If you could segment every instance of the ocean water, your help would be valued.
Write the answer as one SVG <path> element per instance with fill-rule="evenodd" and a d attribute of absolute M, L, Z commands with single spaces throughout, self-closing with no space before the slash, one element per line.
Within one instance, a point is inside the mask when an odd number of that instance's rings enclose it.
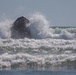
<path fill-rule="evenodd" d="M 11 27 L 14 20 L 7 20 L 0 22 L 0 71 L 0 75 L 10 75 L 12 72 L 12 75 L 16 75 L 16 72 L 19 75 L 47 75 L 45 74 L 52 75 L 75 75 L 76 65 L 76 28 L 72 27 L 51 27 L 51 25 L 45 17 L 45 16 L 42 15 L 38 13 L 31 15 L 29 19 L 30 20 L 30 24 L 26 26 L 28 26 L 30 30 L 32 35 L 32 39 L 27 38 L 21 39 L 12 39 L 11 36 Z M 15 71 L 11 71 L 13 70 L 17 70 L 17 72 Z M 31 70 L 36 70 L 34 71 L 29 71 Z M 19 74 L 19 72 L 23 73 L 21 74 Z M 9 71 L 4 71 L 7 70 Z M 22 70 L 24 71 L 20 71 L 21 70 Z"/>
<path fill-rule="evenodd" d="M 13 70 L 9 71 L 3 71 L 5 70 L 1 71 L 0 70 L 0 75 L 76 75 L 76 71 L 30 71 L 32 70 L 28 71 L 23 70 L 17 71 L 19 70 L 13 71 L 15 70 L 11 71 Z"/>

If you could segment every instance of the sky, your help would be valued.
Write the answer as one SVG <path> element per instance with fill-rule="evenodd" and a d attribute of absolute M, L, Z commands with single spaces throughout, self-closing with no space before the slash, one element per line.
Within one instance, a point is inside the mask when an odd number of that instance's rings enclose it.
<path fill-rule="evenodd" d="M 0 20 L 7 19 L 5 18 L 11 19 L 15 19 L 21 16 L 29 17 L 29 15 L 36 12 L 40 12 L 42 14 L 46 16 L 47 20 L 49 20 L 52 26 L 76 26 L 76 0 L 0 0 Z"/>

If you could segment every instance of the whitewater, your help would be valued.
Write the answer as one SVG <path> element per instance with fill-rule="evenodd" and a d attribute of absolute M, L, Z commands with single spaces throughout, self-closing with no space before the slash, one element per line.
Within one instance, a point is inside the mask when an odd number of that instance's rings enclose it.
<path fill-rule="evenodd" d="M 41 14 L 37 13 L 30 16 L 29 21 L 30 19 L 30 24 L 27 25 L 29 28 L 31 32 L 32 36 L 32 38 L 30 39 L 25 37 L 24 39 L 12 39 L 11 36 L 11 28 L 14 21 L 14 20 L 7 19 L 7 20 L 0 22 L 0 70 L 7 69 L 7 70 L 16 69 L 22 69 L 26 70 L 30 69 L 37 70 L 59 70 L 70 69 L 68 70 L 72 69 L 76 69 L 76 63 L 75 65 L 76 61 L 76 28 L 70 27 L 51 27 L 51 25 L 46 18 L 46 17 Z"/>

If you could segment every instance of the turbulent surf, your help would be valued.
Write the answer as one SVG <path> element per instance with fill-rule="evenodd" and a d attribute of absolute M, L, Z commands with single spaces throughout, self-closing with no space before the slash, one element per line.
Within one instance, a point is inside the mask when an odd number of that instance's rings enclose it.
<path fill-rule="evenodd" d="M 44 70 L 51 70 L 56 69 L 54 70 L 63 69 L 76 69 L 76 64 L 75 66 L 76 60 L 76 28 L 70 27 L 51 27 L 51 25 L 45 17 L 45 16 L 42 15 L 38 13 L 34 14 L 29 18 L 30 22 L 28 25 L 31 32 L 32 38 L 30 39 L 25 37 L 24 39 L 12 39 L 11 36 L 11 30 L 12 22 L 13 24 L 14 20 L 6 20 L 2 22 L 0 22 L 0 68 L 1 70 L 6 69 L 27 69 Z"/>

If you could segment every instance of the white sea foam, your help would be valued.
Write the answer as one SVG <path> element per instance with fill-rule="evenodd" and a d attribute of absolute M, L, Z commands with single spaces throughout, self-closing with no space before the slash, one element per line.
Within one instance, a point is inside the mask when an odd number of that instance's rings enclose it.
<path fill-rule="evenodd" d="M 49 65 L 47 64 L 54 66 L 58 66 L 56 65 L 60 66 L 64 63 L 66 63 L 64 66 L 68 65 L 67 64 L 66 62 L 68 61 L 67 60 L 71 61 L 71 62 L 76 60 L 76 40 L 64 40 L 60 39 L 62 40 L 58 39 L 60 40 L 54 39 L 45 39 L 39 40 L 24 38 L 26 39 L 20 39 L 16 40 L 10 39 L 7 40 L 7 39 L 0 40 L 0 66 L 1 68 L 5 67 L 9 67 L 12 68 L 16 66 L 16 68 L 20 67 L 21 69 L 20 65 L 23 65 L 26 69 L 26 65 L 28 68 L 29 64 L 28 66 L 29 63 L 32 67 L 33 64 L 33 67 L 37 67 L 38 64 L 38 66 L 42 65 L 45 69 L 45 66 Z"/>
<path fill-rule="evenodd" d="M 76 39 L 76 28 L 50 28 L 49 26 L 51 25 L 43 15 L 39 13 L 35 13 L 37 14 L 33 14 L 30 18 L 29 20 L 30 20 L 29 28 L 31 32 L 32 38 L 37 39 L 43 39 L 47 38 L 58 39 Z M 0 38 L 5 39 L 12 37 L 11 36 L 11 27 L 13 23 L 13 20 L 7 20 L 9 19 L 6 20 L 2 22 L 0 22 Z"/>
<path fill-rule="evenodd" d="M 0 22 L 0 38 L 4 39 L 9 38 L 10 38 L 11 34 L 11 29 L 10 31 L 13 21 L 12 20 L 8 20 L 7 18 L 7 20 Z"/>
<path fill-rule="evenodd" d="M 31 33 L 33 38 L 38 39 L 47 38 L 51 38 L 52 37 L 51 34 L 48 21 L 46 19 L 44 16 L 38 13 L 35 14 L 34 13 L 30 19 L 30 27 L 29 25 Z"/>
<path fill-rule="evenodd" d="M 55 66 L 63 66 L 63 63 L 65 67 L 66 66 L 68 65 L 68 60 L 74 67 L 75 65 L 71 62 L 75 62 L 76 60 L 76 39 L 75 41 L 76 37 L 76 28 L 49 28 L 49 24 L 50 25 L 46 19 L 45 18 L 45 17 L 40 14 L 33 14 L 30 18 L 30 22 L 29 27 L 33 38 L 31 39 L 27 38 L 21 39 L 14 39 L 10 38 L 11 34 L 11 30 L 10 29 L 12 25 L 13 21 L 9 20 L 3 21 L 5 22 L 0 22 L 0 69 L 6 68 L 7 67 L 11 69 L 14 68 L 33 68 L 37 69 L 37 68 L 41 69 L 41 68 L 45 69 L 50 67 L 50 68 L 54 66 L 56 68 Z M 32 67 L 29 67 L 30 66 Z"/>

